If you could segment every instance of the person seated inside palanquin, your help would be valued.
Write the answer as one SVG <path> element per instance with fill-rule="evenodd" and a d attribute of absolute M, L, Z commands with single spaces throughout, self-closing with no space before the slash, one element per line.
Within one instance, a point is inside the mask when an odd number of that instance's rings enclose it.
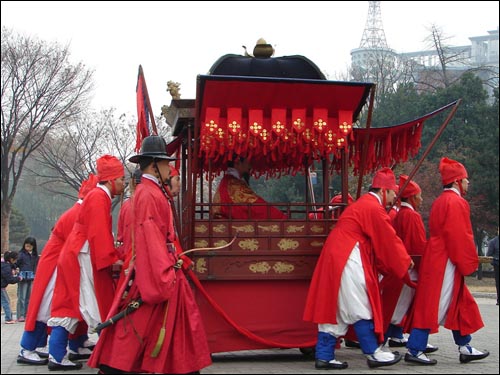
<path fill-rule="evenodd" d="M 219 219 L 285 219 L 288 217 L 277 208 L 268 204 L 265 200 L 254 192 L 248 183 L 251 167 L 249 159 L 237 155 L 233 160 L 228 162 L 228 167 L 213 197 L 211 213 L 212 218 Z"/>

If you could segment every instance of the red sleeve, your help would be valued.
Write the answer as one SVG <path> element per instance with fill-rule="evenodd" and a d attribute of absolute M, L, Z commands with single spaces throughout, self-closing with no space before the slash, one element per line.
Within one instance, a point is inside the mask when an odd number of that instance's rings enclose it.
<path fill-rule="evenodd" d="M 122 243 L 122 245 L 116 248 L 118 255 L 121 260 L 125 260 L 128 251 L 127 251 L 130 246 L 129 241 L 126 237 L 131 235 L 128 230 L 130 226 L 129 220 L 130 220 L 129 216 L 130 206 L 130 197 L 123 204 L 120 210 L 118 219 L 117 228 L 117 234 L 116 238 L 118 242 Z"/>
<path fill-rule="evenodd" d="M 97 270 L 102 270 L 110 266 L 118 260 L 114 245 L 114 240 L 112 232 L 111 201 L 106 192 L 102 191 L 97 194 L 89 195 L 85 198 L 94 200 L 88 206 L 86 213 L 87 217 L 86 220 L 88 227 L 88 238 L 91 250 L 91 255 Z"/>
<path fill-rule="evenodd" d="M 444 232 L 445 239 L 449 252 L 450 260 L 456 265 L 458 270 L 464 276 L 472 274 L 478 267 L 478 256 L 474 240 L 470 218 L 470 210 L 468 202 L 460 196 L 452 196 L 450 202 L 447 206 L 446 220 L 450 220 L 450 225 L 447 225 Z"/>
<path fill-rule="evenodd" d="M 397 235 L 391 221 L 390 217 L 382 206 L 378 204 L 377 209 L 369 208 L 370 215 L 366 215 L 366 221 L 364 227 L 370 239 L 372 245 L 375 258 L 375 262 L 380 269 L 387 274 L 391 274 L 401 279 L 404 277 L 408 270 L 411 260 L 402 241 Z"/>
<path fill-rule="evenodd" d="M 424 224 L 420 214 L 410 208 L 404 207 L 401 208 L 393 222 L 397 235 L 401 238 L 407 250 L 410 255 L 423 255 L 427 242 Z"/>
<path fill-rule="evenodd" d="M 134 199 L 136 252 L 136 280 L 143 302 L 154 304 L 160 303 L 169 299 L 175 289 L 176 275 L 173 266 L 176 261 L 176 256 L 168 251 L 166 234 L 168 229 L 169 223 L 172 219 L 169 205 L 165 198 L 146 191 L 145 185 L 137 189 Z"/>

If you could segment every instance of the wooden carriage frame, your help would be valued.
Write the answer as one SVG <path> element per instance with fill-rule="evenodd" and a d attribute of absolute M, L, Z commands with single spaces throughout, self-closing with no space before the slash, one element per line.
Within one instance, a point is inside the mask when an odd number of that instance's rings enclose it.
<path fill-rule="evenodd" d="M 175 139 L 169 146 L 169 152 L 177 156 L 180 169 L 182 190 L 177 200 L 177 227 L 183 249 L 208 248 L 190 254 L 193 264 L 190 274 L 196 299 L 202 315 L 212 353 L 263 348 L 303 348 L 315 346 L 317 326 L 301 319 L 311 276 L 325 240 L 337 220 L 328 215 L 321 217 L 308 215 L 321 209 L 327 212 L 330 207 L 329 191 L 332 173 L 336 171 L 341 181 L 342 202 L 337 205 L 341 211 L 347 204 L 349 167 L 355 152 L 347 146 L 327 149 L 321 157 L 307 158 L 301 167 L 306 187 L 306 195 L 301 203 L 272 202 L 286 213 L 287 220 L 237 219 L 214 219 L 210 214 L 213 205 L 212 198 L 215 192 L 212 182 L 223 170 L 230 155 L 238 154 L 235 147 L 225 147 L 228 143 L 229 127 L 220 133 L 226 138 L 218 140 L 206 129 L 212 116 L 216 116 L 216 123 L 230 123 L 229 113 L 239 113 L 238 122 L 252 123 L 250 108 L 261 108 L 262 121 L 269 128 L 274 114 L 273 97 L 285 97 L 276 102 L 291 130 L 294 108 L 305 108 L 306 122 L 314 123 L 318 105 L 330 123 L 334 123 L 337 140 L 341 137 L 357 149 L 357 172 L 363 174 L 363 168 L 372 170 L 378 161 L 367 162 L 367 158 L 377 158 L 386 146 L 390 148 L 389 157 L 403 160 L 409 155 L 415 155 L 420 147 L 420 137 L 424 121 L 454 104 L 450 104 L 422 117 L 377 133 L 380 138 L 364 129 L 353 129 L 363 109 L 369 122 L 373 108 L 374 84 L 296 78 L 218 75 L 198 75 L 196 99 L 172 99 L 166 121 L 172 126 Z M 323 197 L 321 202 L 311 201 L 309 168 L 315 162 L 321 162 Z M 259 92 L 273 91 L 277 95 L 251 100 Z M 264 172 L 269 159 L 257 163 L 260 172 Z M 286 94 L 292 90 L 299 91 L 297 100 L 294 95 L 286 98 Z M 343 134 L 339 126 L 349 124 L 351 129 Z M 396 143 L 401 143 L 408 143 L 398 152 Z M 369 148 L 376 151 L 367 156 Z M 254 142 L 260 141 L 256 132 Z M 353 139 L 352 131 L 359 131 Z"/>

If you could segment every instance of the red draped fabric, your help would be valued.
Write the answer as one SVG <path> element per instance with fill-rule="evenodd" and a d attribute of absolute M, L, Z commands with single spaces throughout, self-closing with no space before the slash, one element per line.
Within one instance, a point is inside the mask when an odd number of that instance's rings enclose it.
<path fill-rule="evenodd" d="M 362 169 L 366 174 L 382 167 L 405 161 L 417 154 L 421 147 L 421 138 L 424 122 L 455 103 L 449 104 L 433 112 L 403 124 L 377 128 L 358 128 L 356 122 L 369 94 L 370 84 L 361 83 L 303 80 L 250 79 L 245 77 L 217 77 L 203 76 L 200 90 L 198 135 L 200 140 L 198 152 L 203 168 L 217 174 L 226 169 L 227 161 L 237 155 L 251 159 L 254 176 L 266 175 L 271 178 L 283 174 L 294 175 L 298 172 L 302 172 L 316 160 L 327 159 L 332 165 L 332 169 L 339 173 L 342 167 L 340 150 L 347 150 L 349 164 L 357 175 Z M 366 164 L 361 169 L 362 159 Z"/>
<path fill-rule="evenodd" d="M 304 170 L 304 166 L 324 157 L 338 159 L 340 149 L 346 147 L 347 137 L 352 130 L 353 124 L 368 94 L 371 84 L 337 82 L 316 80 L 274 79 L 203 76 L 200 100 L 199 131 L 200 146 L 198 152 L 205 169 L 211 168 L 215 174 L 225 170 L 228 160 L 235 155 L 245 156 L 251 160 L 254 175 L 276 176 L 284 173 L 293 175 Z M 339 127 L 339 117 L 346 123 L 343 131 Z M 337 148 L 339 138 L 344 139 Z"/>

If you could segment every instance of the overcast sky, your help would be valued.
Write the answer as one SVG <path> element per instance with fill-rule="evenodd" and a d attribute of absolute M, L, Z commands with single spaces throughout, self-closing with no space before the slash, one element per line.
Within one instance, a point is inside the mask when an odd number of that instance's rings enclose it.
<path fill-rule="evenodd" d="M 324 73 L 332 79 L 338 74 L 346 72 L 350 61 L 350 51 L 359 46 L 368 14 L 368 1 L 290 2 L 165 2 L 133 1 L 127 2 L 1 1 L 1 24 L 16 31 L 33 35 L 48 41 L 57 41 L 64 45 L 69 44 L 73 62 L 80 61 L 95 70 L 96 88 L 93 105 L 96 109 L 114 107 L 120 112 L 136 113 L 135 90 L 139 63 L 143 67 L 154 113 L 159 116 L 161 106 L 170 103 L 171 98 L 166 89 L 167 80 L 181 82 L 181 98 L 195 99 L 197 74 L 206 74 L 218 58 L 226 54 L 243 54 L 243 44 L 251 51 L 260 37 L 275 46 L 275 56 L 303 55 L 315 62 Z M 489 30 L 497 30 L 499 23 L 499 1 L 381 1 L 382 20 L 388 46 L 398 52 L 408 52 L 426 49 L 425 39 L 429 34 L 429 27 L 434 23 L 448 36 L 450 45 L 469 45 L 468 37 L 486 35 Z"/>

